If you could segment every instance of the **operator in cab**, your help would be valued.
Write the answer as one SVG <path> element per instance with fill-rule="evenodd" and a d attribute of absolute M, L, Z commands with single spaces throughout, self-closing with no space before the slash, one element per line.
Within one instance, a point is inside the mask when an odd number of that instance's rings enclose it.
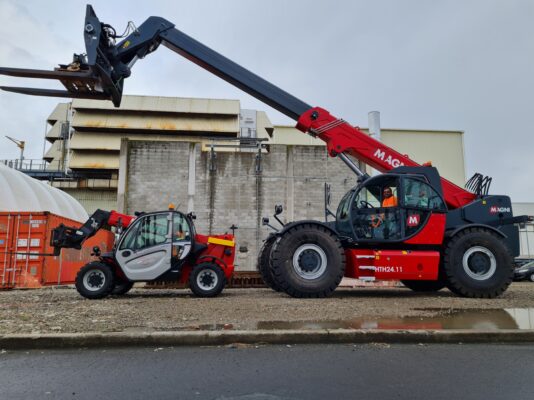
<path fill-rule="evenodd" d="M 390 207 L 396 207 L 398 206 L 398 202 L 397 197 L 393 195 L 393 192 L 391 187 L 385 187 L 383 191 L 383 198 L 381 206 L 385 208 Z"/>

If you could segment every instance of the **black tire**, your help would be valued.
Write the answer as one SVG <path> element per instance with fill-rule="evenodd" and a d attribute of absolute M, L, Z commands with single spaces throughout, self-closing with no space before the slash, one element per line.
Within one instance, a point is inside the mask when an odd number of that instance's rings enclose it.
<path fill-rule="evenodd" d="M 84 297 L 88 299 L 99 299 L 108 296 L 115 286 L 114 275 L 111 267 L 101 262 L 94 261 L 87 264 L 81 268 L 76 277 L 75 284 L 77 291 Z"/>
<path fill-rule="evenodd" d="M 189 284 L 190 288 L 195 295 L 201 297 L 214 297 L 220 294 L 224 288 L 226 281 L 223 270 L 216 264 L 205 262 L 207 263 L 202 263 L 194 267 L 189 277 Z"/>
<path fill-rule="evenodd" d="M 474 298 L 494 298 L 502 294 L 512 282 L 514 272 L 513 259 L 507 246 L 497 234 L 482 228 L 467 228 L 450 239 L 445 248 L 443 267 L 447 282 L 447 287 L 454 293 L 460 296 Z"/>
<path fill-rule="evenodd" d="M 346 261 L 343 247 L 336 234 L 322 225 L 310 223 L 302 223 L 291 227 L 278 238 L 273 245 L 271 252 L 271 269 L 275 282 L 281 289 L 292 297 L 307 298 L 317 298 L 329 296 L 336 289 L 344 275 Z"/>
<path fill-rule="evenodd" d="M 274 279 L 271 268 L 270 264 L 270 260 L 271 250 L 276 238 L 274 235 L 265 241 L 259 253 L 258 258 L 258 270 L 265 284 L 270 288 L 276 291 L 281 291 L 281 289 L 278 285 Z"/>
<path fill-rule="evenodd" d="M 111 292 L 112 295 L 123 295 L 127 293 L 133 287 L 134 283 L 134 282 L 129 281 L 119 280 L 115 283 L 113 290 Z"/>
<path fill-rule="evenodd" d="M 401 280 L 401 283 L 408 288 L 415 292 L 435 292 L 440 290 L 446 287 L 446 282 L 442 280 L 426 281 L 428 280 Z"/>
<path fill-rule="evenodd" d="M 534 273 L 532 273 L 529 277 L 528 279 L 532 282 L 534 282 Z"/>

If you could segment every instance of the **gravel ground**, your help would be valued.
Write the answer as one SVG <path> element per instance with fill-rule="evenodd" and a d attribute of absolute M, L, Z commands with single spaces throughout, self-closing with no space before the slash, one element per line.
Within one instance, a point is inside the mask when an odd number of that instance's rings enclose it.
<path fill-rule="evenodd" d="M 270 321 L 318 321 L 349 320 L 362 317 L 375 318 L 388 318 L 430 316 L 452 310 L 469 309 L 534 308 L 534 283 L 513 283 L 501 298 L 488 300 L 458 298 L 446 290 L 433 294 L 418 294 L 404 288 L 374 288 L 338 289 L 330 299 L 295 299 L 268 289 L 226 289 L 218 298 L 206 299 L 192 297 L 189 290 L 175 290 L 134 288 L 127 295 L 92 301 L 84 299 L 72 288 L 49 288 L 33 290 L 0 291 L 0 334 L 15 333 L 103 332 L 120 331 L 132 332 L 141 331 L 215 329 L 255 329 Z"/>

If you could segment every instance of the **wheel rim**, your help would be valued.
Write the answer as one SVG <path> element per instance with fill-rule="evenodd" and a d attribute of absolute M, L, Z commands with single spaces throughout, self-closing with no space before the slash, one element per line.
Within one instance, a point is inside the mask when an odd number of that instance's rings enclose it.
<path fill-rule="evenodd" d="M 197 286 L 204 290 L 210 290 L 216 287 L 219 279 L 215 271 L 208 269 L 203 269 L 197 276 L 196 280 Z"/>
<path fill-rule="evenodd" d="M 327 266 L 327 258 L 323 249 L 315 244 L 306 244 L 301 246 L 294 252 L 292 263 L 294 271 L 302 278 L 308 280 L 316 279 L 323 275 Z"/>
<path fill-rule="evenodd" d="M 105 275 L 102 271 L 98 270 L 90 270 L 84 275 L 83 282 L 85 288 L 90 291 L 97 291 L 101 289 L 104 285 L 106 281 Z"/>
<path fill-rule="evenodd" d="M 465 253 L 462 260 L 463 268 L 466 274 L 472 279 L 480 281 L 485 280 L 494 275 L 497 265 L 496 259 L 493 253 L 487 248 L 480 246 L 476 246 L 468 249 Z"/>
<path fill-rule="evenodd" d="M 534 274 L 531 274 L 530 277 L 530 281 L 534 282 Z"/>

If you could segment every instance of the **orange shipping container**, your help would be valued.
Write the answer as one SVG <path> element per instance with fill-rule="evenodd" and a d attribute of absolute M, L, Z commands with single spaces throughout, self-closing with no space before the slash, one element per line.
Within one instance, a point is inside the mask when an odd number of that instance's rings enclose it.
<path fill-rule="evenodd" d="M 114 241 L 114 234 L 106 230 L 101 230 L 94 236 L 85 242 L 81 250 L 71 249 L 63 249 L 60 256 L 45 256 L 41 254 L 53 253 L 53 249 L 50 245 L 51 230 L 62 223 L 68 226 L 81 226 L 80 222 L 46 212 L 0 212 L 0 289 L 21 288 L 36 288 L 46 285 L 73 284 L 78 270 L 91 259 L 91 254 L 93 246 L 99 246 L 103 252 L 111 251 Z M 27 254 L 12 254 L 14 253 L 29 253 Z"/>

